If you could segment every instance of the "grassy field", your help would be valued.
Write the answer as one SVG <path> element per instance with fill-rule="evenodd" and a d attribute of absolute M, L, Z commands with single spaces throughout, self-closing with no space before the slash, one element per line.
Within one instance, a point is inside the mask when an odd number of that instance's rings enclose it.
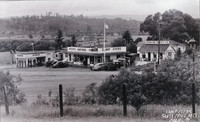
<path fill-rule="evenodd" d="M 64 116 L 60 118 L 59 115 L 59 108 L 55 107 L 41 106 L 26 105 L 22 105 L 20 106 L 12 106 L 10 109 L 10 115 L 6 116 L 3 107 L 2 109 L 1 120 L 6 122 L 58 122 L 56 121 L 65 122 L 103 122 L 156 122 L 170 122 L 170 120 L 170 118 L 164 118 L 161 116 L 167 112 L 165 111 L 172 111 L 179 110 L 183 112 L 185 110 L 191 110 L 191 106 L 173 106 L 153 105 L 148 105 L 141 108 L 137 114 L 136 110 L 132 107 L 128 105 L 128 115 L 127 117 L 123 117 L 122 110 L 122 106 L 116 105 L 109 105 L 105 106 L 101 105 L 94 105 L 90 106 L 86 105 L 80 106 L 65 106 L 64 109 Z M 177 119 L 181 119 L 182 121 L 177 121 L 179 122 L 199 122 L 199 118 L 193 119 L 188 120 L 190 121 L 186 121 L 186 118 L 182 117 L 177 117 Z M 172 122 L 178 122 L 176 121 L 171 121 Z M 184 114 L 179 114 L 182 115 L 186 115 Z M 199 110 L 198 107 L 197 110 Z"/>
<path fill-rule="evenodd" d="M 12 58 L 10 52 L 0 52 L 0 65 L 2 65 L 11 64 L 12 62 Z"/>
<path fill-rule="evenodd" d="M 14 65 L 10 66 L 6 65 L 8 66 L 2 66 L 4 71 L 9 71 L 12 75 L 16 76 L 20 75 L 23 79 L 20 85 L 19 86 L 20 90 L 24 92 L 28 98 L 28 102 L 31 102 L 35 100 L 37 95 L 40 94 L 43 96 L 47 96 L 50 89 L 54 92 L 52 93 L 58 93 L 59 84 L 62 84 L 64 89 L 71 87 L 75 87 L 76 94 L 81 94 L 85 88 L 85 87 L 91 83 L 97 83 L 97 85 L 100 85 L 105 79 L 107 77 L 113 74 L 114 75 L 118 73 L 117 71 L 111 71 L 107 72 L 103 71 L 90 71 L 90 69 L 86 68 L 69 67 L 65 68 L 57 69 L 52 69 L 43 67 L 31 68 L 15 68 L 15 66 Z"/>

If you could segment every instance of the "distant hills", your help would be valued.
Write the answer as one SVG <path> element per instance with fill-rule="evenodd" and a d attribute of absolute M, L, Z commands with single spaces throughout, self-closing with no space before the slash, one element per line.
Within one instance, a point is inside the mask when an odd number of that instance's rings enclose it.
<path fill-rule="evenodd" d="M 140 22 L 144 21 L 147 16 L 148 15 L 101 15 L 99 16 L 89 16 L 89 18 L 101 18 L 112 19 L 119 18 L 127 20 L 131 20 L 142 21 Z"/>
<path fill-rule="evenodd" d="M 68 16 L 56 14 L 56 15 L 52 16 L 48 15 L 44 16 L 42 15 L 38 16 L 34 15 L 34 16 L 13 17 L 12 17 L 8 19 L 0 19 L 0 35 L 20 35 L 18 34 L 26 35 L 30 34 L 41 35 L 50 35 L 55 36 L 56 33 L 59 28 L 63 31 L 64 35 L 69 36 L 74 34 L 79 36 L 80 35 L 96 34 L 99 35 L 103 34 L 103 27 L 104 21 L 103 16 L 95 17 L 86 17 L 82 15 L 76 16 L 70 15 L 72 16 Z M 120 18 L 119 17 L 121 16 L 105 16 L 105 23 L 109 25 L 109 29 L 107 30 L 107 34 L 122 34 L 127 30 L 134 34 L 138 34 L 140 25 L 141 22 L 133 19 L 127 19 L 130 17 L 125 15 Z"/>

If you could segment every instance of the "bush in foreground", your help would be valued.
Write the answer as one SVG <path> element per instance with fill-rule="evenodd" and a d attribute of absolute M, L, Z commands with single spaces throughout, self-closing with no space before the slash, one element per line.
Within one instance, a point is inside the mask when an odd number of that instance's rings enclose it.
<path fill-rule="evenodd" d="M 13 105 L 18 104 L 22 104 L 26 102 L 26 98 L 25 94 L 21 92 L 18 88 L 18 86 L 22 80 L 19 74 L 17 77 L 12 75 L 8 72 L 4 73 L 5 72 L 0 71 L 0 92 L 1 90 L 0 95 L 0 104 L 5 104 L 5 95 L 6 95 L 8 104 L 10 105 L 15 104 Z M 5 92 L 7 93 L 4 93 Z"/>
<path fill-rule="evenodd" d="M 145 104 L 164 104 L 171 105 L 182 104 L 187 105 L 191 104 L 191 95 L 192 91 L 191 87 L 192 77 L 192 68 L 188 67 L 188 60 L 190 61 L 189 57 L 185 56 L 178 60 L 168 60 L 164 61 L 159 65 L 158 72 L 154 72 L 152 67 L 139 67 L 144 70 L 142 70 L 142 74 L 137 74 L 138 69 L 134 67 L 126 69 L 122 69 L 118 75 L 113 78 L 107 78 L 104 83 L 100 86 L 98 91 L 100 99 L 99 99 L 101 104 L 116 104 L 118 98 L 122 101 L 121 87 L 124 82 L 127 86 L 127 93 L 129 104 L 134 106 L 137 111 L 140 107 Z M 199 83 L 196 82 L 197 101 L 195 102 L 199 103 Z M 198 71 L 196 75 L 199 75 Z M 200 69 L 195 69 L 197 71 Z"/>

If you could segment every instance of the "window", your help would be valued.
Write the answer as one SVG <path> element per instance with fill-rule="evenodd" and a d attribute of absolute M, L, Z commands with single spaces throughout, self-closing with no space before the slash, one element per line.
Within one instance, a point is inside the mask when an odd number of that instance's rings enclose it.
<path fill-rule="evenodd" d="M 160 59 L 163 59 L 163 53 L 160 53 Z"/>
<path fill-rule="evenodd" d="M 172 56 L 172 52 L 168 52 L 168 56 L 171 57 Z"/>
<path fill-rule="evenodd" d="M 146 58 L 146 55 L 144 54 L 142 54 L 142 58 Z"/>
<path fill-rule="evenodd" d="M 71 54 L 69 54 L 69 61 L 71 61 Z"/>

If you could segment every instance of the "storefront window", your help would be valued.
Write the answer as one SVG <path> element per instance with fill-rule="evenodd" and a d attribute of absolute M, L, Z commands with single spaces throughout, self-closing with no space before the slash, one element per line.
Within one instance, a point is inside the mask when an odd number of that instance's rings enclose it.
<path fill-rule="evenodd" d="M 156 53 L 153 54 L 154 56 L 155 59 L 157 57 L 156 54 Z"/>
<path fill-rule="evenodd" d="M 103 62 L 102 61 L 101 57 L 97 57 L 97 62 L 99 63 Z"/>
<path fill-rule="evenodd" d="M 94 56 L 91 56 L 90 59 L 90 64 L 94 64 Z"/>

